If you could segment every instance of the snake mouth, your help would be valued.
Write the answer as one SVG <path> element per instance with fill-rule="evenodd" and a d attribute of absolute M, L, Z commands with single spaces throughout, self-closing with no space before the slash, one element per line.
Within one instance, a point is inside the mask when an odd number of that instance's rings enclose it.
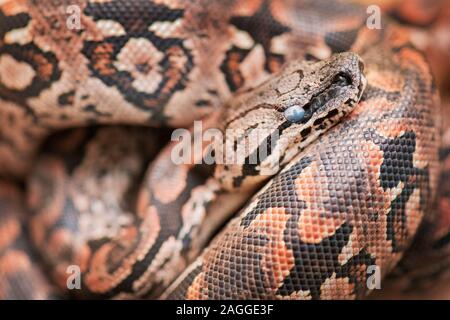
<path fill-rule="evenodd" d="M 276 160 L 267 160 L 271 157 L 277 157 L 276 162 L 283 166 L 285 161 L 289 161 L 293 157 L 293 153 L 289 155 L 282 153 L 278 155 L 273 155 L 280 140 L 286 131 L 289 131 L 291 127 L 296 127 L 285 136 L 293 136 L 291 144 L 296 145 L 295 149 L 295 153 L 299 152 L 337 123 L 342 118 L 352 111 L 359 101 L 364 91 L 366 84 L 366 80 L 363 74 L 363 65 L 360 61 L 359 66 L 359 73 L 352 73 L 341 71 L 334 75 L 329 84 L 312 95 L 308 102 L 301 107 L 298 105 L 291 106 L 285 109 L 284 114 L 286 118 L 263 142 L 266 153 L 262 153 L 257 150 L 248 157 L 254 159 L 256 153 L 264 156 L 257 158 L 259 163 L 251 165 L 246 162 L 243 166 L 243 172 L 248 176 L 261 174 L 261 168 L 266 165 L 264 162 L 273 162 Z M 301 108 L 301 112 L 292 112 L 293 116 L 290 120 L 286 114 L 290 108 Z M 299 118 L 299 114 L 303 116 L 295 121 L 290 121 L 295 117 Z"/>
<path fill-rule="evenodd" d="M 343 116 L 349 112 L 358 102 L 364 91 L 366 81 L 364 75 L 361 73 L 359 78 L 347 72 L 338 72 L 329 83 L 329 85 L 313 94 L 307 103 L 302 106 L 298 105 L 292 105 L 284 110 L 284 115 L 286 119 L 277 129 L 280 133 L 294 125 L 304 128 L 300 132 L 303 139 L 309 134 L 315 126 L 322 125 L 321 129 L 326 129 L 322 124 L 327 120 L 333 120 L 333 124 L 338 121 L 333 119 L 339 116 Z"/>

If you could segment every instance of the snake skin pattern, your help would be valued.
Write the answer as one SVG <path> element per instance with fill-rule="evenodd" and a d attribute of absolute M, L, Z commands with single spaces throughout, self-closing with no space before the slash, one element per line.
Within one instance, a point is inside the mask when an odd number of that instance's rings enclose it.
<path fill-rule="evenodd" d="M 0 177 L 0 297 L 33 299 L 69 296 L 90 298 L 233 299 L 358 299 L 368 295 L 368 267 L 376 265 L 384 277 L 392 271 L 411 244 L 429 246 L 423 239 L 433 239 L 433 247 L 447 241 L 445 216 L 450 210 L 448 190 L 437 187 L 448 174 L 449 151 L 441 143 L 441 111 L 437 88 L 423 53 L 412 46 L 410 30 L 383 17 L 381 29 L 368 29 L 366 8 L 340 1 L 247 0 L 243 1 L 122 0 L 32 1 L 0 1 Z M 274 141 L 274 132 L 281 132 L 269 156 L 252 165 L 174 164 L 170 156 L 178 144 L 172 142 L 160 149 L 167 136 L 164 127 L 184 128 L 201 118 L 204 128 L 241 129 L 234 141 L 250 142 L 252 129 L 267 129 L 271 132 L 261 144 L 252 144 L 246 158 Z M 81 269 L 81 290 L 67 290 L 67 268 L 73 264 Z M 78 12 L 81 28 L 69 28 L 68 6 Z M 215 145 L 206 142 L 192 158 L 200 161 Z M 291 120 L 286 111 L 299 106 L 306 114 L 299 120 Z M 270 167 L 279 162 L 282 170 L 272 176 L 262 176 L 261 168 Z M 44 139 L 57 130 L 75 127 L 90 127 L 57 134 L 44 144 Z M 426 231 L 427 220 L 433 227 L 440 225 L 442 230 Z M 159 127 L 153 129 L 123 125 Z"/>

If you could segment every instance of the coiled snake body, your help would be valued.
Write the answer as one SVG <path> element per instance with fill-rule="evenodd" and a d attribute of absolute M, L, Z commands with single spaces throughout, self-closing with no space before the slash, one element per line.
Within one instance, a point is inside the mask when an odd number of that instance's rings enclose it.
<path fill-rule="evenodd" d="M 66 289 L 67 269 L 77 265 L 81 271 L 81 289 L 70 292 L 89 298 L 128 298 L 132 297 L 210 299 L 306 299 L 363 298 L 368 292 L 368 266 L 376 266 L 384 276 L 393 269 L 412 240 L 423 217 L 429 213 L 436 195 L 439 170 L 438 150 L 441 144 L 439 98 L 425 58 L 409 42 L 408 30 L 383 20 L 382 29 L 368 29 L 364 8 L 340 2 L 318 1 L 171 1 L 42 1 L 5 1 L 0 8 L 0 154 L 2 181 L 0 196 L 0 271 L 5 281 L 0 286 L 0 296 L 41 298 L 53 295 L 53 290 L 34 263 L 20 223 L 25 223 L 30 238 L 53 281 Z M 156 129 L 121 127 L 74 130 L 51 139 L 36 157 L 43 138 L 57 129 L 104 124 L 186 127 L 203 117 L 203 128 L 234 129 L 232 146 L 225 150 L 225 159 L 245 142 L 244 159 L 270 144 L 269 153 L 254 164 L 175 164 L 171 157 L 179 144 L 172 142 L 162 149 L 147 169 L 147 163 L 157 149 Z M 69 4 L 79 8 L 81 29 L 68 28 L 66 9 Z M 17 187 L 10 181 L 26 177 L 27 215 Z M 212 142 L 200 146 L 200 151 L 191 155 L 194 161 L 211 152 Z M 262 141 L 254 142 L 251 133 L 263 128 L 268 134 Z M 282 172 L 271 171 L 279 163 Z M 262 174 L 263 169 L 270 169 L 271 175 Z"/>

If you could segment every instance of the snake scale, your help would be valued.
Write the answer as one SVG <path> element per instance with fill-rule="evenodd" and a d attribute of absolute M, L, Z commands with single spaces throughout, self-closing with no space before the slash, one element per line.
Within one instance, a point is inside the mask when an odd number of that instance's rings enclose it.
<path fill-rule="evenodd" d="M 0 126 L 0 298 L 42 299 L 67 295 L 86 298 L 252 299 L 363 299 L 370 291 L 367 284 L 369 266 L 377 266 L 384 277 L 393 270 L 430 215 L 445 218 L 449 211 L 449 188 L 437 186 L 448 177 L 450 152 L 441 141 L 441 113 L 438 91 L 423 53 L 411 44 L 409 30 L 383 16 L 381 28 L 368 28 L 366 8 L 344 1 L 194 0 L 103 0 L 0 1 Z M 171 157 L 180 144 L 167 141 L 166 128 L 187 128 L 200 118 L 204 129 L 232 130 L 222 155 L 214 140 L 203 142 L 188 163 L 175 164 Z M 202 163 L 202 158 L 209 155 L 228 157 L 239 149 L 247 160 L 264 148 L 269 152 L 254 163 Z M 81 272 L 81 289 L 67 290 L 68 267 L 77 266 Z M 262 141 L 254 141 L 251 134 L 259 130 L 267 133 Z M 187 146 L 200 137 L 193 128 Z M 78 127 L 54 135 L 44 143 L 51 132 Z M 439 194 L 439 209 L 434 203 Z"/>

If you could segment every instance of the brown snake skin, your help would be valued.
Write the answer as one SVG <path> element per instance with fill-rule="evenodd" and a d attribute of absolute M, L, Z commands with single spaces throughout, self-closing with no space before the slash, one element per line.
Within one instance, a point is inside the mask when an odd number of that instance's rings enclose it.
<path fill-rule="evenodd" d="M 0 227 L 0 299 L 40 299 L 64 296 L 90 298 L 231 299 L 363 299 L 368 293 L 368 266 L 377 265 L 383 277 L 390 274 L 412 243 L 412 248 L 447 247 L 450 215 L 448 132 L 441 143 L 441 112 L 438 91 L 423 53 L 411 44 L 411 30 L 382 17 L 382 29 L 368 29 L 366 8 L 340 1 L 199 0 L 11 1 L 0 1 Z M 255 165 L 199 164 L 175 164 L 170 157 L 178 145 L 173 142 L 159 148 L 168 139 L 164 127 L 187 127 L 202 117 L 203 128 L 235 129 L 234 151 L 241 143 L 250 142 L 246 159 L 275 140 L 275 148 Z M 81 269 L 81 290 L 67 290 L 67 268 L 73 264 Z M 68 28 L 66 8 L 72 4 L 80 8 L 81 30 Z M 199 160 L 213 149 L 218 158 L 217 145 L 205 142 L 191 158 Z M 394 274 L 420 264 L 410 252 Z M 250 132 L 264 128 L 270 133 L 262 143 L 252 141 Z M 437 269 L 445 270 L 447 249 L 436 251 Z M 306 112 L 303 118 L 293 121 L 286 112 L 300 106 Z M 270 168 L 280 162 L 282 171 L 265 177 L 261 168 Z M 44 138 L 58 129 L 89 127 L 56 134 L 43 145 Z"/>

